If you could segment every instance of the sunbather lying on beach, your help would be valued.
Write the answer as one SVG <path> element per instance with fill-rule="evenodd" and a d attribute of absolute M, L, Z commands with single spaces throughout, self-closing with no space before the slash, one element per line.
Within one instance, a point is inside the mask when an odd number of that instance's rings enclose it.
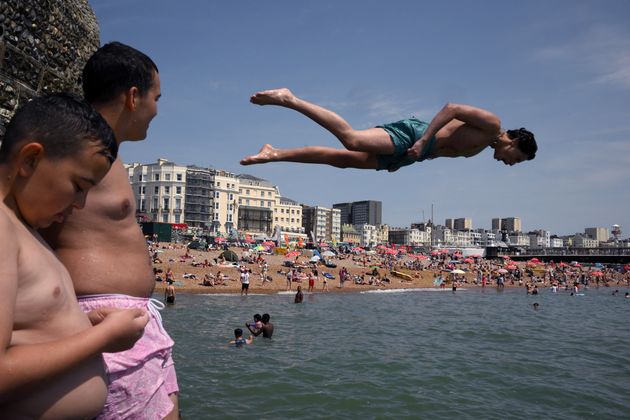
<path fill-rule="evenodd" d="M 461 104 L 446 104 L 429 123 L 412 118 L 363 130 L 355 130 L 343 118 L 331 111 L 297 97 L 289 90 L 284 88 L 259 92 L 251 97 L 250 102 L 260 105 L 276 105 L 292 109 L 308 117 L 336 136 L 346 149 L 315 146 L 309 146 L 287 149 L 277 149 L 266 143 L 257 154 L 245 158 L 239 163 L 246 165 L 284 161 L 306 163 L 327 164 L 336 167 L 395 171 L 404 166 L 439 157 L 472 157 L 489 146 L 494 149 L 494 158 L 509 166 L 523 161 L 534 159 L 537 149 L 536 142 L 532 133 L 523 128 L 516 130 L 503 131 L 499 118 L 494 114 L 483 109 Z"/>

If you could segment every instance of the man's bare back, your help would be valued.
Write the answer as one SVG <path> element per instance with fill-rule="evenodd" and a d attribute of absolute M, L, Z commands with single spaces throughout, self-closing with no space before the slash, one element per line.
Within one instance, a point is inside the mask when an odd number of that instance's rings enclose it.
<path fill-rule="evenodd" d="M 136 207 L 135 198 L 129 182 L 127 173 L 121 161 L 117 159 L 101 183 L 91 189 L 84 209 L 74 213 L 65 221 L 62 231 L 58 225 L 53 227 L 46 232 L 46 238 L 70 273 L 78 296 L 94 294 L 115 293 L 141 297 L 150 297 L 155 285 L 150 258 L 144 237 L 135 217 Z"/>
<path fill-rule="evenodd" d="M 3 293 L 16 293 L 17 297 L 13 322 L 14 326 L 10 341 L 10 346 L 44 343 L 73 335 L 92 327 L 90 321 L 77 304 L 71 280 L 67 271 L 43 240 L 36 238 L 37 233 L 26 228 L 4 205 L 0 204 L 0 214 L 3 238 L 9 229 L 13 232 L 12 245 L 18 249 L 17 275 L 19 282 L 15 291 L 4 288 Z M 25 389 L 21 398 L 7 406 L 2 406 L 3 415 L 9 418 L 19 415 L 31 418 L 74 418 L 80 413 L 81 417 L 90 418 L 99 413 L 105 401 L 106 391 L 106 383 L 102 358 L 98 355 L 67 372 L 55 377 L 54 387 L 38 388 L 36 393 Z"/>

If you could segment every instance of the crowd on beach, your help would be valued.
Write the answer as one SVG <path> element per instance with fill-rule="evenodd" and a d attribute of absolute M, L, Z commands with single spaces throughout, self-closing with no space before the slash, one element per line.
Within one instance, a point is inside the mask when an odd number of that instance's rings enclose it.
<path fill-rule="evenodd" d="M 237 247 L 218 245 L 207 250 L 191 250 L 184 244 L 148 241 L 149 251 L 152 256 L 156 280 L 159 284 L 174 284 L 182 291 L 197 293 L 241 291 L 245 296 L 252 287 L 259 293 L 297 290 L 311 292 L 361 290 L 367 288 L 406 288 L 429 287 L 441 288 L 462 286 L 471 287 L 523 287 L 529 293 L 536 294 L 540 288 L 548 288 L 553 291 L 582 289 L 589 287 L 630 286 L 630 265 L 617 269 L 600 264 L 585 266 L 576 262 L 543 263 L 535 258 L 526 262 L 516 262 L 509 258 L 488 259 L 477 256 L 464 257 L 457 251 L 433 251 L 427 255 L 411 253 L 405 249 L 383 246 L 372 251 L 357 247 L 350 249 L 345 248 L 321 247 L 315 252 L 309 249 L 277 250 L 272 246 L 257 247 L 247 244 Z"/>

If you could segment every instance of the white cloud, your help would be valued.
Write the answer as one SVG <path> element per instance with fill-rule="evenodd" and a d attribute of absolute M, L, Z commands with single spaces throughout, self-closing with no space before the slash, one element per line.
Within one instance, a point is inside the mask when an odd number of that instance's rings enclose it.
<path fill-rule="evenodd" d="M 630 88 L 630 34 L 627 28 L 609 24 L 595 24 L 576 34 L 569 42 L 559 45 L 551 45 L 537 51 L 534 56 L 545 61 L 550 60 L 555 61 L 559 60 L 572 61 L 593 73 L 592 83 L 601 84 L 608 84 L 624 88 Z"/>

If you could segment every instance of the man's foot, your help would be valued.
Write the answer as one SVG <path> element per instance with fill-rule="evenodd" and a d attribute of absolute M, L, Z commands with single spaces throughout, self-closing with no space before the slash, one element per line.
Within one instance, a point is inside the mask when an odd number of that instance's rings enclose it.
<path fill-rule="evenodd" d="M 293 94 L 289 89 L 285 88 L 280 89 L 268 90 L 255 93 L 250 99 L 250 102 L 260 105 L 274 105 L 287 106 L 296 98 Z"/>
<path fill-rule="evenodd" d="M 240 161 L 240 165 L 249 165 L 265 163 L 273 161 L 276 154 L 276 148 L 275 150 L 271 144 L 265 144 L 260 150 L 258 154 L 246 157 Z"/>

